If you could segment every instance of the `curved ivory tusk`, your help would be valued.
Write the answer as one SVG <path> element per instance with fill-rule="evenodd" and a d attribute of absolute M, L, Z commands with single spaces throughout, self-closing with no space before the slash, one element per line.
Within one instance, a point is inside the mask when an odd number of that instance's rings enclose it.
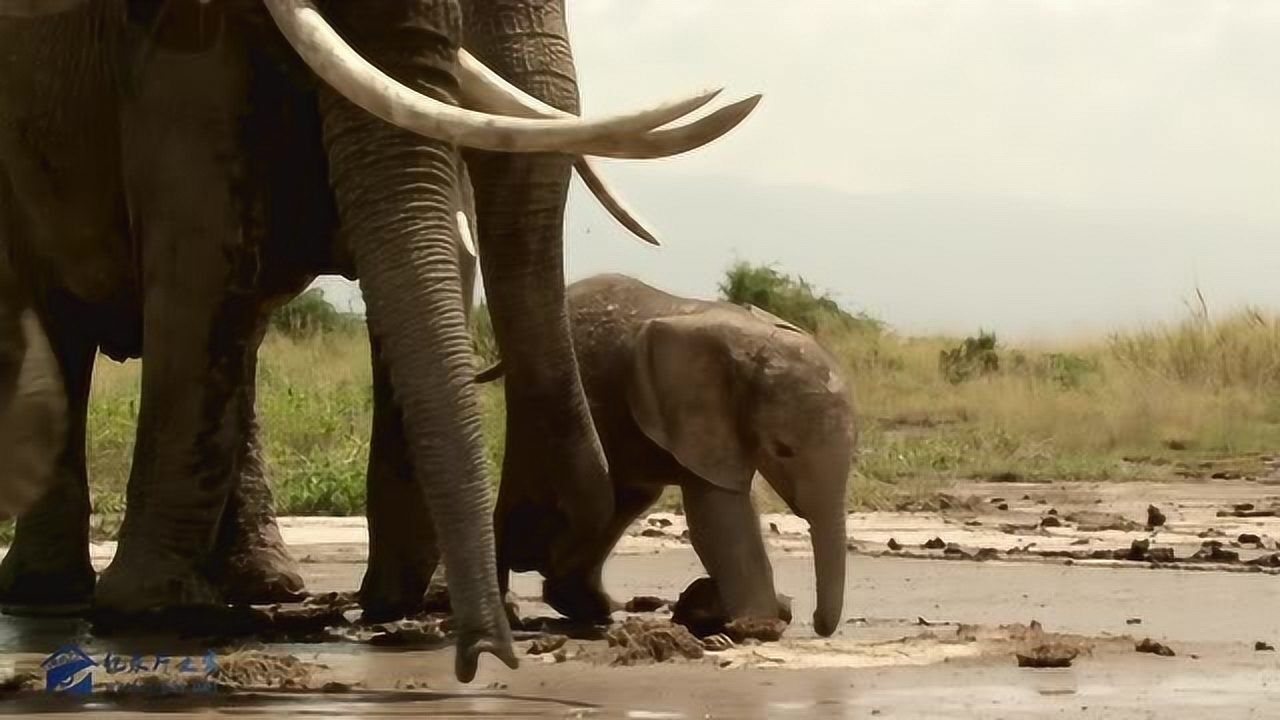
<path fill-rule="evenodd" d="M 749 116 L 762 99 L 762 95 L 757 94 L 721 108 L 698 120 L 682 125 L 655 130 L 626 138 L 611 138 L 593 146 L 593 151 L 585 154 L 618 159 L 652 159 L 670 157 L 699 148 L 731 131 Z"/>
<path fill-rule="evenodd" d="M 641 135 L 615 139 L 594 151 L 582 154 L 625 159 L 651 159 L 679 154 L 712 142 L 735 128 L 756 108 L 763 96 L 756 94 L 720 109 L 704 117 L 681 126 L 652 130 Z M 458 53 L 458 80 L 465 104 L 492 113 L 522 117 L 572 119 L 577 117 L 553 107 L 519 89 L 493 71 L 468 52 L 460 49 Z"/>
<path fill-rule="evenodd" d="M 74 9 L 83 4 L 85 0 L 0 0 L 0 17 L 39 17 L 58 14 Z"/>
<path fill-rule="evenodd" d="M 459 210 L 456 214 L 456 223 L 458 230 L 460 242 L 464 251 L 472 258 L 479 258 L 474 241 L 469 220 L 465 211 Z"/>
<path fill-rule="evenodd" d="M 614 146 L 627 136 L 643 132 L 680 118 L 708 103 L 719 91 L 711 91 L 645 111 L 600 121 L 564 120 L 536 120 L 495 116 L 462 109 L 415 92 L 386 75 L 356 53 L 324 20 L 311 0 L 263 0 L 285 38 L 317 75 L 356 105 L 386 121 L 413 132 L 464 147 L 507 152 L 564 152 L 572 154 L 591 154 L 596 145 Z"/>
<path fill-rule="evenodd" d="M 660 242 L 654 234 L 637 215 L 605 182 L 587 158 L 578 157 L 573 166 L 587 187 L 610 215 L 636 237 L 653 246 L 661 246 Z"/>
<path fill-rule="evenodd" d="M 571 114 L 560 110 L 526 93 L 507 81 L 465 50 L 460 49 L 458 53 L 459 82 L 465 101 L 469 106 L 492 112 L 525 117 L 574 118 Z M 661 244 L 636 213 L 627 206 L 621 198 L 612 191 L 587 158 L 579 156 L 573 165 L 587 187 L 611 216 L 634 235 L 645 242 L 657 246 Z"/>

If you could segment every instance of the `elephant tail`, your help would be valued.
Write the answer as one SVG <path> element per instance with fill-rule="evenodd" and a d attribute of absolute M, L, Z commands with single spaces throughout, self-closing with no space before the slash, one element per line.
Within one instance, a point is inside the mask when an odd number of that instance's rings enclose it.
<path fill-rule="evenodd" d="M 474 382 L 477 384 L 484 384 L 495 381 L 500 378 L 506 373 L 502 361 L 498 361 L 493 365 L 478 372 L 475 377 Z"/>

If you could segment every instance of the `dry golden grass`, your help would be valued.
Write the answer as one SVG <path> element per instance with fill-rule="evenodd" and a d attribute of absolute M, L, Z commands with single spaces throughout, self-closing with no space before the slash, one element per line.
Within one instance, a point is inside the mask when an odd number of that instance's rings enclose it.
<path fill-rule="evenodd" d="M 1200 311 L 1181 323 L 1060 347 L 999 348 L 1000 371 L 953 384 L 939 370 L 939 353 L 960 344 L 956 338 L 905 338 L 869 325 L 821 327 L 818 335 L 849 367 L 861 420 L 861 448 L 849 492 L 850 507 L 877 507 L 936 491 L 950 481 L 963 478 L 1110 479 L 1168 477 L 1169 466 L 1123 460 L 1137 456 L 1176 462 L 1223 456 L 1241 457 L 1280 450 L 1280 316 L 1248 310 L 1212 322 Z M 369 351 L 363 329 L 348 329 L 296 339 L 272 333 L 261 352 L 258 403 L 270 473 L 282 513 L 353 514 L 362 512 L 371 410 Z M 89 453 L 95 509 L 106 517 L 120 513 L 134 437 L 140 368 L 137 362 L 120 365 L 104 359 L 97 366 L 90 415 Z M 496 478 L 502 455 L 504 415 L 500 385 L 481 389 L 491 474 Z M 763 490 L 756 497 L 766 510 L 780 509 L 776 499 Z M 668 492 L 662 506 L 675 506 L 678 495 Z"/>
<path fill-rule="evenodd" d="M 1244 456 L 1280 450 L 1280 317 L 1246 309 L 1215 322 L 1200 312 L 1180 323 L 1067 347 L 1000 349 L 1000 371 L 954 385 L 939 371 L 939 353 L 958 344 L 955 339 L 825 335 L 823 340 L 848 362 L 863 423 L 861 474 L 868 480 L 893 483 L 909 480 L 925 484 L 961 477 L 1018 476 L 1033 479 L 1120 479 L 1152 476 L 1158 466 L 1123 461 L 1125 457 L 1159 457 L 1175 461 L 1181 456 Z"/>

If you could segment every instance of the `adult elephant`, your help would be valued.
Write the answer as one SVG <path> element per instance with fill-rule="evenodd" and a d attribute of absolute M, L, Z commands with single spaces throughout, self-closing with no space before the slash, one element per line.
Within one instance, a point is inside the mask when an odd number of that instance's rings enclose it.
<path fill-rule="evenodd" d="M 67 397 L 68 427 L 51 492 L 21 521 L 0 579 L 0 588 L 11 601 L 79 600 L 94 589 L 86 542 L 85 411 L 94 354 L 143 358 L 142 399 L 126 516 L 116 557 L 98 582 L 93 602 L 106 614 L 219 603 L 229 547 L 238 538 L 274 532 L 260 469 L 252 404 L 256 353 L 268 313 L 323 271 L 360 277 L 381 379 L 375 414 L 399 426 L 400 447 L 380 451 L 402 460 L 415 479 L 408 492 L 422 497 L 448 567 L 458 630 L 458 675 L 470 679 L 483 651 L 515 664 L 496 579 L 493 536 L 455 243 L 460 146 L 496 152 L 656 156 L 701 144 L 741 120 L 742 107 L 681 128 L 649 132 L 705 104 L 707 95 L 604 121 L 516 119 L 459 109 L 455 100 L 478 93 L 459 83 L 458 49 L 464 13 L 455 0 L 374 0 L 327 3 L 328 19 L 306 0 L 202 0 L 91 0 L 81 3 L 0 0 L 0 14 L 59 13 L 0 22 L 0 163 L 0 230 L 13 278 L 11 291 L 32 307 L 50 339 Z M 249 549 L 249 567 L 265 555 L 268 572 L 279 568 L 268 548 Z"/>

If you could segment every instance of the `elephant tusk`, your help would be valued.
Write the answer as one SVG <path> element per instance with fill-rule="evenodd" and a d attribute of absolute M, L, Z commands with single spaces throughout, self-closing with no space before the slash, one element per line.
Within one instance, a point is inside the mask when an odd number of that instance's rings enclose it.
<path fill-rule="evenodd" d="M 31 18 L 59 14 L 72 10 L 84 4 L 85 0 L 0 0 L 0 17 L 18 17 Z"/>
<path fill-rule="evenodd" d="M 562 152 L 572 154 L 595 154 L 596 147 L 626 146 L 625 139 L 679 119 L 710 102 L 720 91 L 708 91 L 648 110 L 598 121 L 511 118 L 467 110 L 422 95 L 397 82 L 365 60 L 328 25 L 311 0 L 263 0 L 285 39 L 319 77 L 356 105 L 387 122 L 415 133 L 460 146 L 501 152 Z"/>
<path fill-rule="evenodd" d="M 520 117 L 558 119 L 575 119 L 572 114 L 562 111 L 530 95 L 507 81 L 463 48 L 459 49 L 457 57 L 459 83 L 465 105 L 484 111 Z M 634 235 L 648 244 L 657 246 L 661 244 L 647 226 L 603 180 L 588 158 L 578 157 L 573 165 L 587 187 L 611 216 Z"/>
<path fill-rule="evenodd" d="M 710 143 L 735 128 L 756 108 L 763 96 L 757 94 L 726 106 L 702 118 L 680 126 L 652 130 L 636 136 L 615 138 L 608 144 L 582 154 L 623 159 L 652 159 L 680 154 Z M 465 104 L 488 112 L 519 117 L 576 120 L 576 116 L 553 107 L 515 87 L 465 50 L 458 51 L 458 80 Z"/>
<path fill-rule="evenodd" d="M 465 211 L 458 211 L 456 214 L 456 222 L 458 230 L 460 242 L 464 251 L 473 258 L 477 258 L 478 256 L 471 229 L 469 220 Z"/>
<path fill-rule="evenodd" d="M 757 95 L 729 106 L 685 126 L 651 131 L 621 146 L 592 154 L 621 158 L 644 159 L 674 155 L 702 146 L 724 135 L 743 121 L 758 104 L 761 96 Z M 508 82 L 464 49 L 458 51 L 459 82 L 464 101 L 468 106 L 489 112 L 522 117 L 571 119 L 575 117 L 530 95 Z M 609 187 L 587 158 L 579 156 L 574 167 L 589 189 L 610 215 L 637 237 L 651 245 L 661 245 L 655 235 L 639 217 Z"/>
<path fill-rule="evenodd" d="M 613 218 L 640 240 L 654 246 L 661 246 L 660 242 L 654 234 L 647 226 L 604 181 L 588 158 L 578 157 L 574 163 L 575 170 L 593 195 Z"/>

